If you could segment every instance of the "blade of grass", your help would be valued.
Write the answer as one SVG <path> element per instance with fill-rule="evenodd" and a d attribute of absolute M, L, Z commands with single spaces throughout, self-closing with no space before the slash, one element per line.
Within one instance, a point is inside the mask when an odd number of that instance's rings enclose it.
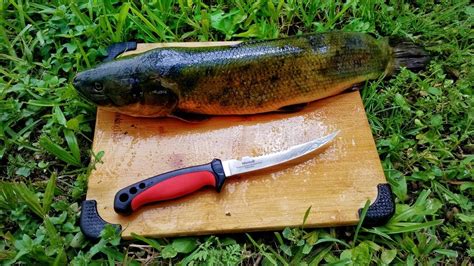
<path fill-rule="evenodd" d="M 67 257 L 64 248 L 60 248 L 58 253 L 53 263 L 53 266 L 57 266 L 66 265 L 67 263 Z"/>
<path fill-rule="evenodd" d="M 113 40 L 114 42 L 125 41 L 123 37 L 123 28 L 125 24 L 129 11 L 130 7 L 130 3 L 126 3 L 121 6 L 117 19 L 117 24 L 114 36 L 113 35 Z"/>
<path fill-rule="evenodd" d="M 267 247 L 274 256 L 284 265 L 289 265 L 289 263 L 277 252 L 272 248 L 269 246 Z M 267 258 L 268 260 L 268 257 Z"/>
<path fill-rule="evenodd" d="M 323 249 L 318 253 L 317 254 L 309 263 L 309 265 L 319 265 L 322 260 L 323 260 L 326 255 L 326 254 L 330 252 L 332 248 L 332 245 L 329 246 Z"/>
<path fill-rule="evenodd" d="M 246 233 L 247 238 L 252 242 L 253 246 L 257 248 L 264 257 L 274 265 L 277 265 L 276 261 L 260 246 L 262 245 L 257 244 L 255 240 L 248 234 Z M 287 264 L 285 260 L 281 261 L 285 264 Z"/>
<path fill-rule="evenodd" d="M 43 211 L 46 215 L 49 212 L 54 195 L 55 188 L 56 186 L 57 174 L 55 173 L 53 173 L 50 178 L 50 179 L 47 184 L 43 199 Z"/>
<path fill-rule="evenodd" d="M 75 38 L 73 38 L 74 42 L 79 49 L 80 52 L 84 61 L 85 62 L 87 67 L 89 68 L 91 67 L 91 63 L 90 63 L 86 53 L 81 42 L 80 42 Z"/>
<path fill-rule="evenodd" d="M 112 39 L 115 34 L 115 32 L 113 28 L 112 27 L 110 20 L 112 17 L 111 15 L 107 14 L 104 7 L 102 10 L 104 11 L 104 14 L 99 17 L 99 25 L 100 25 L 103 32 L 109 32 L 105 35 L 108 36 L 112 36 Z"/>
<path fill-rule="evenodd" d="M 91 25 L 92 23 L 92 21 L 85 15 L 81 12 L 76 4 L 72 1 L 71 2 L 69 6 L 72 12 L 80 21 L 82 25 Z"/>
<path fill-rule="evenodd" d="M 30 24 L 29 24 L 23 28 L 16 36 L 11 42 L 11 45 L 15 45 L 18 41 L 22 40 L 23 35 L 33 26 Z"/>
<path fill-rule="evenodd" d="M 366 215 L 369 207 L 370 207 L 370 200 L 367 200 L 363 209 L 360 216 L 360 219 L 356 228 L 352 244 L 352 248 L 354 248 L 358 237 L 359 232 L 361 228 Z"/>
<path fill-rule="evenodd" d="M 328 21 L 328 28 L 332 29 L 337 20 L 342 17 L 353 4 L 353 1 L 349 1 L 345 3 L 344 3 L 342 7 L 341 11 L 338 12 L 334 17 L 330 17 Z M 335 3 L 334 5 L 334 10 L 335 8 Z"/>
<path fill-rule="evenodd" d="M 440 254 L 450 257 L 454 257 L 454 258 L 458 256 L 458 252 L 454 251 L 455 250 L 443 249 L 438 249 L 434 250 L 434 252 Z"/>
<path fill-rule="evenodd" d="M 389 235 L 380 231 L 378 227 L 373 228 L 369 229 L 363 228 L 361 229 L 365 232 L 366 232 L 378 235 L 382 237 L 388 239 L 386 240 L 394 241 Z"/>
<path fill-rule="evenodd" d="M 50 153 L 57 157 L 59 159 L 69 164 L 76 166 L 81 166 L 80 161 L 76 160 L 76 158 L 63 148 L 56 144 L 51 141 L 48 137 L 44 136 L 42 136 L 39 141 L 40 146 L 42 147 Z"/>
<path fill-rule="evenodd" d="M 161 40 L 165 40 L 166 39 L 165 36 L 162 31 L 159 30 L 146 18 L 133 6 L 131 6 L 130 9 L 143 23 L 147 28 L 150 31 L 155 33 Z M 138 25 L 142 24 L 140 23 L 136 24 Z M 150 36 L 153 37 L 155 36 Z"/>
<path fill-rule="evenodd" d="M 41 218 L 43 218 L 45 214 L 42 207 L 41 206 L 39 197 L 32 191 L 23 183 L 19 183 L 21 184 L 15 184 L 15 190 L 18 198 L 19 196 L 23 201 L 30 209 L 32 211 L 36 214 Z"/>
<path fill-rule="evenodd" d="M 169 39 L 167 38 L 166 37 L 166 32 L 170 34 L 171 34 L 172 39 L 176 39 L 176 37 L 172 31 L 169 28 L 163 21 L 162 19 L 157 16 L 154 12 L 150 10 L 148 6 L 144 6 L 145 11 L 149 17 L 153 20 L 153 22 L 160 26 L 159 28 L 155 27 L 157 31 L 161 32 L 159 33 L 160 37 L 164 40 Z"/>
<path fill-rule="evenodd" d="M 147 28 L 141 23 L 140 22 L 137 18 L 133 16 L 129 16 L 129 18 L 134 24 L 136 26 L 142 31 L 149 37 L 153 40 L 157 39 L 156 38 L 156 36 Z"/>
<path fill-rule="evenodd" d="M 40 200 L 36 194 L 32 191 L 23 183 L 18 183 L 0 182 L 0 194 L 3 195 L 4 202 L 9 206 L 6 207 L 16 207 L 11 205 L 13 205 L 18 203 L 22 203 L 26 204 L 28 208 L 42 219 L 43 219 L 44 215 L 45 214 L 41 205 Z"/>
<path fill-rule="evenodd" d="M 24 10 L 23 9 L 23 5 L 21 0 L 19 1 L 18 2 L 18 3 L 12 0 L 9 1 L 17 10 L 18 17 L 20 24 L 21 27 L 24 28 L 26 27 L 25 14 Z"/>
<path fill-rule="evenodd" d="M 345 242 L 336 238 L 329 237 L 325 237 L 320 239 L 314 244 L 316 245 L 321 243 L 332 242 L 338 243 L 346 247 L 347 248 L 351 248 L 351 246 Z"/>
<path fill-rule="evenodd" d="M 64 115 L 64 114 L 59 106 L 54 106 L 53 111 L 53 116 L 57 121 L 60 125 L 65 126 L 67 121 Z"/>
<path fill-rule="evenodd" d="M 31 105 L 43 107 L 54 107 L 56 103 L 52 101 L 48 100 L 30 100 L 26 103 L 29 105 Z"/>
<path fill-rule="evenodd" d="M 1 22 L 0 25 L 0 36 L 1 36 L 4 43 L 4 45 L 3 45 L 8 51 L 12 59 L 13 58 L 18 58 L 18 57 L 6 33 L 5 29 L 2 24 Z"/>
<path fill-rule="evenodd" d="M 301 228 L 303 230 L 305 225 L 310 212 L 312 207 L 312 204 L 305 212 L 303 222 Z"/>
<path fill-rule="evenodd" d="M 381 228 L 381 232 L 382 231 L 387 234 L 395 234 L 418 231 L 422 229 L 431 227 L 443 224 L 444 220 L 442 219 L 438 219 L 440 220 L 429 221 L 431 222 L 419 223 L 414 223 L 416 224 L 410 223 L 399 223 L 393 224 L 386 228 Z M 410 225 L 405 225 L 405 224 L 409 224 Z"/>
<path fill-rule="evenodd" d="M 133 233 L 131 235 L 133 238 L 141 241 L 144 242 L 152 247 L 158 251 L 161 251 L 162 249 L 161 245 L 156 241 L 152 239 L 148 239 L 140 235 Z"/>
<path fill-rule="evenodd" d="M 64 129 L 64 136 L 68 145 L 69 149 L 77 162 L 80 162 L 80 149 L 74 131 L 68 129 Z"/>
<path fill-rule="evenodd" d="M 15 62 L 18 64 L 22 64 L 23 65 L 27 63 L 26 61 L 21 58 L 17 57 L 16 55 L 14 56 L 4 54 L 0 54 L 0 59 L 3 59 Z"/>
<path fill-rule="evenodd" d="M 0 208 L 6 210 L 8 210 L 15 207 L 16 206 L 11 206 L 15 203 L 14 201 L 15 197 L 15 193 L 11 183 L 5 182 L 0 182 Z"/>
<path fill-rule="evenodd" d="M 279 244 L 282 245 L 284 244 L 281 234 L 278 232 L 274 232 L 275 237 L 276 237 Z"/>
<path fill-rule="evenodd" d="M 62 240 L 53 224 L 48 216 L 46 215 L 44 218 L 44 225 L 47 233 L 49 237 L 49 241 L 51 242 L 52 246 L 63 249 L 62 248 L 62 244 L 63 246 Z"/>

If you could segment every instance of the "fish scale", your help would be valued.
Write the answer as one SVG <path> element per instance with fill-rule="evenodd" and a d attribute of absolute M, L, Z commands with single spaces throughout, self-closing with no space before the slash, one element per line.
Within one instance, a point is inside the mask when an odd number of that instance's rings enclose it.
<path fill-rule="evenodd" d="M 361 82 L 392 74 L 399 67 L 417 68 L 427 63 L 428 57 L 420 47 L 405 44 L 392 48 L 387 39 L 376 39 L 365 33 L 329 32 L 278 39 L 246 42 L 231 46 L 157 48 L 138 55 L 125 57 L 100 65 L 95 68 L 79 73 L 74 80 L 74 85 L 83 96 L 107 109 L 135 116 L 175 116 L 179 113 L 191 113 L 215 115 L 238 115 L 269 112 L 335 95 Z M 417 59 L 410 65 L 411 58 Z"/>

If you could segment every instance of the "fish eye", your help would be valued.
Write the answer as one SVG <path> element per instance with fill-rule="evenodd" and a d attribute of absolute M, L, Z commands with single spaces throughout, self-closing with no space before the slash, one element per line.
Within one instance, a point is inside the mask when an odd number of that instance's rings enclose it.
<path fill-rule="evenodd" d="M 95 82 L 94 85 L 94 90 L 97 92 L 101 92 L 103 91 L 103 87 L 101 83 L 97 82 Z"/>

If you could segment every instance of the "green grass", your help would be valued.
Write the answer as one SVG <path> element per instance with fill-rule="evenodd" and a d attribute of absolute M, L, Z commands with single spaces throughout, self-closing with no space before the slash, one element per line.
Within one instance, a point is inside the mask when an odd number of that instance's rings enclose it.
<path fill-rule="evenodd" d="M 435 263 L 468 265 L 474 255 L 473 168 L 473 121 L 474 117 L 473 28 L 474 7 L 467 1 L 389 1 L 385 4 L 375 0 L 349 1 L 345 4 L 328 1 L 265 0 L 257 1 L 234 0 L 230 1 L 172 0 L 153 1 L 149 6 L 138 0 L 121 4 L 115 1 L 42 1 L 11 0 L 0 2 L 0 236 L 0 262 L 4 264 L 20 263 L 31 264 L 113 264 L 117 262 L 136 264 L 148 261 L 170 263 L 255 263 L 288 265 L 325 264 L 415 264 L 430 265 Z M 139 236 L 133 241 L 123 241 L 109 228 L 97 244 L 85 240 L 78 226 L 79 204 L 85 197 L 87 176 L 103 154 L 91 154 L 95 109 L 78 96 L 70 83 L 75 73 L 98 63 L 107 46 L 114 42 L 133 40 L 144 42 L 239 40 L 269 38 L 335 29 L 339 30 L 368 32 L 378 36 L 396 36 L 406 38 L 426 47 L 433 59 L 425 71 L 415 73 L 405 70 L 392 79 L 369 82 L 362 90 L 363 99 L 386 176 L 396 196 L 397 212 L 387 225 L 375 228 L 349 227 L 320 229 L 288 228 L 280 232 L 169 239 L 146 239 Z"/>

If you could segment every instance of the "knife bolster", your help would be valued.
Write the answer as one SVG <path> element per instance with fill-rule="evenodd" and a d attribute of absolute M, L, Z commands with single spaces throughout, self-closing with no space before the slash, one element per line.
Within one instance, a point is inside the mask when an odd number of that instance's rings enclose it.
<path fill-rule="evenodd" d="M 214 173 L 215 173 L 216 183 L 216 188 L 217 192 L 220 192 L 223 186 L 224 182 L 226 178 L 222 164 L 221 160 L 218 159 L 214 159 L 211 163 L 211 167 Z"/>

